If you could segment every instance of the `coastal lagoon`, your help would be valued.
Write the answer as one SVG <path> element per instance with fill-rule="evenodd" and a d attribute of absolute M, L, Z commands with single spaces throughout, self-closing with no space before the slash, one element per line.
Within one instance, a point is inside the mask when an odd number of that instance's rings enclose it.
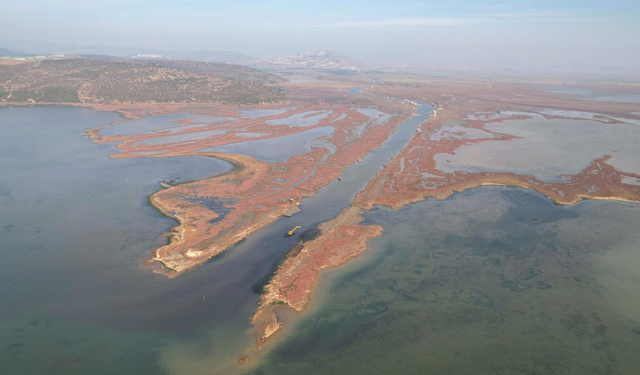
<path fill-rule="evenodd" d="M 0 338 L 0 374 L 204 374 L 238 372 L 278 374 L 297 373 L 444 373 L 515 374 L 522 373 L 631 374 L 640 366 L 636 354 L 640 348 L 640 307 L 637 299 L 640 237 L 636 230 L 640 217 L 639 205 L 608 201 L 584 201 L 573 207 L 557 206 L 539 194 L 521 189 L 486 187 L 459 193 L 443 201 L 428 199 L 395 211 L 379 207 L 366 214 L 366 223 L 383 225 L 383 235 L 369 242 L 370 250 L 342 267 L 324 272 L 309 311 L 290 320 L 283 333 L 239 369 L 235 362 L 253 346 L 257 335 L 249 322 L 263 287 L 285 253 L 297 243 L 295 238 L 283 238 L 282 233 L 298 223 L 309 229 L 336 216 L 390 158 L 403 147 L 432 109 L 423 105 L 418 116 L 404 122 L 383 146 L 346 170 L 341 177 L 301 203 L 302 212 L 263 228 L 208 263 L 171 280 L 140 268 L 154 249 L 167 241 L 162 235 L 176 223 L 148 205 L 147 196 L 159 189 L 161 180 L 189 181 L 206 178 L 230 170 L 228 162 L 201 157 L 109 159 L 116 151 L 114 144 L 93 144 L 83 134 L 86 130 L 120 120 L 117 114 L 72 107 L 9 108 L 0 110 L 0 241 Z"/>

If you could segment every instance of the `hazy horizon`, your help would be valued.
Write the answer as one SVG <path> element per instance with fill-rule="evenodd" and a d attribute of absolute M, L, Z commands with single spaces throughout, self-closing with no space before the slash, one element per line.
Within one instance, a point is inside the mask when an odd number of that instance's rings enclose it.
<path fill-rule="evenodd" d="M 240 3 L 225 1 L 208 2 L 190 1 L 177 4 L 140 0 L 131 2 L 98 0 L 84 1 L 10 1 L 0 4 L 0 33 L 5 40 L 43 41 L 60 44 L 90 45 L 101 44 L 117 47 L 134 47 L 175 51 L 220 50 L 240 52 L 262 59 L 319 50 L 333 50 L 372 65 L 413 64 L 458 68 L 480 68 L 534 70 L 566 69 L 578 65 L 598 66 L 638 73 L 640 69 L 640 40 L 632 37 L 640 34 L 640 4 L 632 1 L 525 1 L 515 4 L 499 1 L 456 1 L 443 4 L 432 2 L 414 4 L 410 2 L 354 1 L 344 4 L 339 2 L 247 1 Z"/>

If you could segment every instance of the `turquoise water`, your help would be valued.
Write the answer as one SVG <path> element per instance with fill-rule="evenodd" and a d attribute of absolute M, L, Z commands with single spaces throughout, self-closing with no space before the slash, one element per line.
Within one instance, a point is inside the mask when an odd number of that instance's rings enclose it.
<path fill-rule="evenodd" d="M 381 207 L 367 213 L 367 224 L 380 224 L 386 229 L 381 237 L 368 242 L 372 250 L 341 268 L 326 271 L 315 294 L 311 310 L 298 321 L 250 373 L 259 374 L 637 374 L 640 367 L 640 303 L 636 294 L 640 286 L 640 234 L 637 230 L 640 219 L 640 205 L 603 201 L 585 201 L 573 207 L 557 206 L 538 193 L 514 188 L 485 187 L 456 194 L 445 201 L 430 199 L 394 211 Z"/>

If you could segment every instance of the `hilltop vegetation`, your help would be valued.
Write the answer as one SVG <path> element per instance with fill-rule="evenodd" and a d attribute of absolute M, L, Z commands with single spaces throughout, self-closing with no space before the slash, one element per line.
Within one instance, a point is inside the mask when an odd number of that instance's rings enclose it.
<path fill-rule="evenodd" d="M 263 83 L 280 83 L 286 80 L 274 74 L 257 69 L 245 66 L 231 64 L 212 62 L 186 61 L 184 60 L 162 60 L 153 62 L 164 67 L 179 69 L 200 74 L 206 74 L 233 79 L 253 81 Z"/>
<path fill-rule="evenodd" d="M 219 77 L 257 82 L 265 84 L 270 83 L 279 83 L 287 81 L 277 75 L 259 69 L 241 65 L 227 63 L 200 61 L 164 59 L 135 59 L 103 55 L 80 55 L 79 57 L 94 60 L 153 65 L 177 69 L 199 74 L 207 74 Z"/>
<path fill-rule="evenodd" d="M 105 104 L 120 103 L 176 103 L 190 102 L 201 103 L 246 104 L 272 103 L 282 100 L 283 94 L 276 89 L 265 86 L 261 81 L 233 78 L 242 74 L 244 67 L 229 65 L 224 76 L 210 75 L 204 67 L 198 72 L 173 67 L 161 66 L 155 63 L 139 63 L 84 59 L 64 59 L 57 60 L 25 61 L 19 64 L 0 64 L 0 102 L 71 103 Z M 216 71 L 211 67 L 210 72 Z"/>

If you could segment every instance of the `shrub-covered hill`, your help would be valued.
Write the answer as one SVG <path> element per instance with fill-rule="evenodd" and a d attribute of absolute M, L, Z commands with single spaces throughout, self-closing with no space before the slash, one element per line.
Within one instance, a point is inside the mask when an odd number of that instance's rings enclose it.
<path fill-rule="evenodd" d="M 155 62 L 160 66 L 178 69 L 200 74 L 206 74 L 233 79 L 246 80 L 264 83 L 277 83 L 284 82 L 284 79 L 274 74 L 250 67 L 239 65 L 214 62 L 207 62 L 180 60 L 164 60 Z"/>
<path fill-rule="evenodd" d="M 0 102 L 69 103 L 109 104 L 116 103 L 182 103 L 187 102 L 198 103 L 243 104 L 273 103 L 282 100 L 283 94 L 276 89 L 266 86 L 260 81 L 231 78 L 229 74 L 221 76 L 162 66 L 152 63 L 145 64 L 91 59 L 63 59 L 61 60 L 45 60 L 4 63 L 0 62 Z"/>

